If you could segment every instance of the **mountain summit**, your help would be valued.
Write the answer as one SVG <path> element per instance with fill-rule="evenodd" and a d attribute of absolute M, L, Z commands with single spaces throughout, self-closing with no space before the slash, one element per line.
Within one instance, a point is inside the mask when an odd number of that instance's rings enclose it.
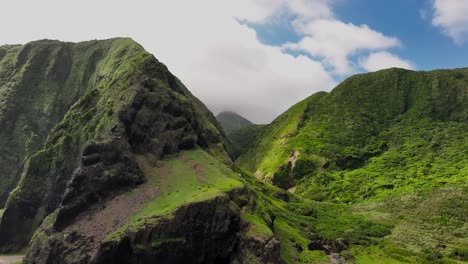
<path fill-rule="evenodd" d="M 239 215 L 228 206 L 229 198 L 225 192 L 242 189 L 238 176 L 226 168 L 230 161 L 223 147 L 223 139 L 214 117 L 184 86 L 168 69 L 132 39 L 119 39 L 73 43 L 45 40 L 32 42 L 22 46 L 1 46 L 0 51 L 0 145 L 3 150 L 0 157 L 0 190 L 2 206 L 0 226 L 0 249 L 5 252 L 17 251 L 29 244 L 25 263 L 131 263 L 129 252 L 140 251 L 139 256 L 147 262 L 156 259 L 165 262 L 197 259 L 201 263 L 233 255 L 234 236 L 238 231 Z M 196 226 L 210 221 L 213 216 L 213 223 L 198 231 Z M 193 247 L 182 246 L 201 239 L 205 241 Z M 170 244 L 179 256 L 164 250 Z M 170 213 L 179 220 L 163 218 Z M 207 208 L 219 207 L 215 214 Z M 146 243 L 151 253 L 141 248 Z M 190 223 L 180 223 L 190 217 Z"/>
<path fill-rule="evenodd" d="M 254 124 L 248 120 L 235 112 L 234 112 L 227 111 L 219 113 L 216 117 L 217 121 L 219 122 L 224 131 L 228 134 L 243 127 L 244 127 L 252 125 Z"/>

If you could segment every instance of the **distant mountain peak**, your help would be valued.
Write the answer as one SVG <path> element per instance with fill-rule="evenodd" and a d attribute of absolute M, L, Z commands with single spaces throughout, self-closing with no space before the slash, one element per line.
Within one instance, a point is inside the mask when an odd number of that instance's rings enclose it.
<path fill-rule="evenodd" d="M 234 112 L 230 111 L 224 111 L 219 113 L 216 117 L 217 121 L 220 123 L 224 131 L 228 134 L 243 127 L 253 125 L 253 123 L 244 117 Z"/>

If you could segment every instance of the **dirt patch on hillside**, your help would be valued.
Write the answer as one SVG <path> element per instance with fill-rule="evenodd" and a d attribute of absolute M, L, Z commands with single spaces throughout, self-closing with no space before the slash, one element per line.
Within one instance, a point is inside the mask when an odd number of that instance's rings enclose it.
<path fill-rule="evenodd" d="M 109 234 L 113 232 L 127 223 L 131 216 L 139 211 L 145 203 L 158 197 L 161 193 L 158 183 L 162 177 L 168 177 L 169 173 L 168 169 L 164 167 L 156 167 L 151 163 L 149 158 L 140 155 L 137 159 L 141 169 L 143 170 L 147 178 L 147 182 L 134 189 L 130 192 L 119 195 L 101 205 L 86 212 L 79 216 L 76 221 L 65 230 L 66 233 L 75 234 L 82 236 L 88 237 L 93 244 L 93 249 L 97 250 L 99 243 Z"/>
<path fill-rule="evenodd" d="M 22 261 L 23 257 L 24 256 L 18 255 L 6 255 L 4 256 L 0 255 L 0 264 L 9 264 L 20 263 Z"/>
<path fill-rule="evenodd" d="M 208 180 L 206 176 L 205 167 L 201 164 L 196 161 L 191 159 L 188 157 L 184 155 L 183 158 L 184 162 L 185 162 L 193 169 L 196 174 L 197 178 L 200 182 L 207 182 Z"/>
<path fill-rule="evenodd" d="M 135 189 L 132 194 L 126 194 L 120 195 L 107 202 L 100 208 L 89 211 L 78 217 L 74 224 L 69 227 L 67 231 L 79 233 L 81 235 L 91 237 L 97 242 L 101 241 L 107 235 L 125 224 L 132 214 L 136 213 L 140 208 L 146 201 L 154 199 L 160 195 L 159 187 L 152 187 L 142 186 Z"/>
<path fill-rule="evenodd" d="M 197 178 L 200 182 L 204 182 L 208 181 L 207 176 L 206 178 L 205 170 L 203 166 L 204 165 L 199 164 L 194 161 L 189 161 L 189 164 L 194 171 L 195 171 Z"/>

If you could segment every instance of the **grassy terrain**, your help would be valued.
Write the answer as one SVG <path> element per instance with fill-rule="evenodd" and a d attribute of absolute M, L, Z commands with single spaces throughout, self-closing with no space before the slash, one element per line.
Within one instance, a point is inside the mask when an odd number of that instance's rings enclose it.
<path fill-rule="evenodd" d="M 137 65 L 151 58 L 151 54 L 146 53 L 141 46 L 130 39 L 121 38 L 102 41 L 89 41 L 76 44 L 45 40 L 32 42 L 25 45 L 11 48 L 1 62 L 0 74 L 3 78 L 0 82 L 1 87 L 0 122 L 7 125 L 0 131 L 0 146 L 5 150 L 0 158 L 0 193 L 8 193 L 8 199 L 5 205 L 5 212 L 2 217 L 0 232 L 9 232 L 11 227 L 5 227 L 6 218 L 24 213 L 21 207 L 33 208 L 25 216 L 13 221 L 19 226 L 10 241 L 0 238 L 0 250 L 10 251 L 20 249 L 26 245 L 34 231 L 46 215 L 46 199 L 52 188 L 52 182 L 59 170 L 65 170 L 71 166 L 76 166 L 79 160 L 79 153 L 89 140 L 104 141 L 106 132 L 114 125 L 112 115 L 131 98 L 135 91 L 127 89 L 130 82 L 135 81 L 128 76 L 138 70 Z M 33 149 L 18 143 L 30 142 L 24 135 L 31 135 L 39 140 Z M 12 158 L 16 159 L 15 163 L 10 162 Z M 9 173 L 3 175 L 5 168 Z"/>
<path fill-rule="evenodd" d="M 318 93 L 293 106 L 289 110 L 278 117 L 268 126 L 264 130 L 261 136 L 261 140 L 255 145 L 250 148 L 247 152 L 239 158 L 236 162 L 239 166 L 248 171 L 253 172 L 260 178 L 272 181 L 271 178 L 274 173 L 283 162 L 289 158 L 293 150 L 288 145 L 290 139 L 297 133 L 299 125 L 303 117 L 303 114 L 308 105 L 320 99 L 326 93 Z"/>
<path fill-rule="evenodd" d="M 312 201 L 290 193 L 290 202 L 275 198 L 277 193 L 285 192 L 276 187 L 258 182 L 252 177 L 245 174 L 243 178 L 244 184 L 255 191 L 255 202 L 244 211 L 244 218 L 254 225 L 247 235 L 262 238 L 275 235 L 281 243 L 281 254 L 286 263 L 331 263 L 322 250 L 309 250 L 308 246 L 316 237 L 331 241 L 342 240 L 349 242 L 349 248 L 341 252 L 341 256 L 350 263 L 466 263 L 468 243 L 466 238 L 468 234 L 466 226 L 468 202 L 466 191 L 459 188 L 443 188 L 427 194 L 415 194 L 389 198 L 378 201 L 369 201 L 350 205 L 327 202 Z"/>
<path fill-rule="evenodd" d="M 234 171 L 225 165 L 230 163 L 224 151 L 227 145 L 212 114 L 160 63 L 131 39 L 116 39 L 105 41 L 93 41 L 76 44 L 53 41 L 40 41 L 21 46 L 0 46 L 0 126 L 5 128 L 0 131 L 0 164 L 0 196 L 12 190 L 4 209 L 0 209 L 0 217 L 7 215 L 11 225 L 0 230 L 6 233 L 13 227 L 19 227 L 11 241 L 0 238 L 8 250 L 18 249 L 25 245 L 39 224 L 46 228 L 35 233 L 33 241 L 46 246 L 48 238 L 61 239 L 63 234 L 52 229 L 57 214 L 53 212 L 61 201 L 48 200 L 55 194 L 59 176 L 72 174 L 78 167 L 84 146 L 88 143 L 108 142 L 119 119 L 115 114 L 132 100 L 139 84 L 149 91 L 137 115 L 142 128 L 136 138 L 150 134 L 147 126 L 162 123 L 160 118 L 150 119 L 158 105 L 177 116 L 163 127 L 167 130 L 172 126 L 182 131 L 186 121 L 178 117 L 188 112 L 191 126 L 200 127 L 199 133 L 180 138 L 193 142 L 200 138 L 205 149 L 197 148 L 163 159 L 146 151 L 131 151 L 147 179 L 146 185 L 154 197 L 143 202 L 129 218 L 126 224 L 106 237 L 107 241 L 121 240 L 124 233 L 144 229 L 146 224 L 161 217 L 170 218 L 177 208 L 193 203 L 216 198 L 236 189 L 246 187 L 246 192 L 232 198 L 241 204 L 241 218 L 249 224 L 245 237 L 259 241 L 279 240 L 281 256 L 286 263 L 326 263 L 330 261 L 322 247 L 344 246 L 341 257 L 351 263 L 465 263 L 468 258 L 467 222 L 468 200 L 468 96 L 468 68 L 449 71 L 417 72 L 395 69 L 351 77 L 330 93 L 318 93 L 295 105 L 268 126 L 254 126 L 239 116 L 231 115 L 225 131 L 244 126 L 228 135 L 242 152 L 249 147 L 236 163 L 239 167 Z M 156 238 L 152 246 L 185 241 L 183 236 Z M 123 194 L 139 202 L 141 188 Z M 156 144 L 165 137 L 153 137 L 152 143 Z M 291 193 L 281 189 L 292 187 Z"/>
<path fill-rule="evenodd" d="M 236 113 L 232 112 L 220 112 L 216 117 L 217 122 L 219 123 L 222 130 L 226 136 L 225 142 L 227 151 L 231 159 L 234 161 L 247 150 L 247 148 L 256 142 L 260 136 L 262 129 L 265 125 L 257 125 L 252 123 L 248 120 Z"/>
<path fill-rule="evenodd" d="M 339 239 L 345 239 L 354 245 L 367 245 L 388 234 L 393 226 L 372 220 L 368 216 L 352 211 L 349 206 L 305 200 L 292 194 L 289 202 L 276 198 L 277 194 L 285 192 L 278 188 L 258 181 L 253 177 L 241 171 L 236 173 L 203 150 L 185 151 L 176 157 L 161 161 L 156 161 L 150 156 L 139 156 L 139 162 L 149 179 L 147 184 L 160 187 L 160 195 L 144 204 L 139 211 L 132 215 L 128 223 L 117 231 L 106 237 L 107 241 L 118 240 L 127 232 L 132 232 L 144 227 L 145 223 L 151 222 L 157 216 L 165 216 L 169 217 L 174 210 L 185 204 L 207 200 L 231 190 L 245 186 L 251 191 L 246 197 L 236 197 L 236 199 L 247 199 L 247 204 L 241 212 L 242 219 L 251 224 L 245 236 L 261 240 L 268 240 L 274 236 L 278 238 L 281 244 L 281 255 L 287 263 L 328 263 L 328 257 L 321 250 L 309 250 L 308 245 L 313 237 L 317 236 L 332 240 Z M 137 195 L 136 190 L 125 194 L 129 196 Z M 170 238 L 178 241 L 183 238 Z"/>
<path fill-rule="evenodd" d="M 219 195 L 225 195 L 226 192 L 243 186 L 238 175 L 208 153 L 201 149 L 182 152 L 179 157 L 166 160 L 158 164 L 153 163 L 152 157 L 148 156 L 139 158 L 140 164 L 144 169 L 145 174 L 148 178 L 150 184 L 159 188 L 160 194 L 157 198 L 149 201 L 136 213 L 132 216 L 127 225 L 116 232 L 108 236 L 108 240 L 119 239 L 121 235 L 127 229 L 132 229 L 137 228 L 144 222 L 156 216 L 161 216 L 168 215 L 182 205 L 210 199 Z M 126 195 L 137 195 L 133 191 Z"/>
<path fill-rule="evenodd" d="M 397 69 L 391 69 L 373 73 L 354 76 L 345 81 L 330 93 L 318 93 L 295 105 L 265 128 L 260 140 L 235 162 L 238 166 L 254 174 L 258 178 L 285 188 L 294 187 L 295 194 L 313 201 L 309 203 L 289 205 L 293 211 L 303 208 L 314 209 L 313 229 L 324 238 L 344 237 L 351 243 L 351 247 L 341 255 L 359 263 L 452 263 L 465 261 L 468 247 L 467 219 L 468 145 L 468 100 L 466 89 L 468 82 L 468 69 L 425 72 L 415 72 Z"/>

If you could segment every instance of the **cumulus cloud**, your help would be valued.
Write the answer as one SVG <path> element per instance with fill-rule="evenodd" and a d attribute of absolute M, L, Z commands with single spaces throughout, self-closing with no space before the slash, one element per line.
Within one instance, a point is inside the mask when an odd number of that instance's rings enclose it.
<path fill-rule="evenodd" d="M 367 57 L 360 60 L 360 66 L 366 70 L 371 72 L 394 67 L 407 69 L 411 70 L 415 68 L 412 62 L 400 58 L 388 52 L 383 51 L 372 53 Z"/>
<path fill-rule="evenodd" d="M 280 15 L 283 13 L 288 12 L 294 15 L 297 19 L 306 21 L 311 19 L 324 18 L 329 18 L 334 16 L 330 6 L 330 0 L 239 0 L 235 1 L 230 1 L 230 10 L 237 15 L 234 15 L 240 19 L 255 23 L 261 23 L 275 18 L 276 15 Z"/>
<path fill-rule="evenodd" d="M 387 36 L 370 28 L 366 25 L 362 25 L 358 26 L 351 23 L 346 23 L 336 20 L 315 20 L 308 22 L 300 22 L 296 23 L 297 30 L 305 36 L 297 43 L 288 43 L 284 45 L 285 49 L 300 51 L 304 51 L 313 56 L 317 56 L 323 59 L 328 66 L 331 66 L 336 74 L 344 75 L 352 73 L 356 71 L 355 67 L 351 63 L 349 57 L 360 51 L 373 50 L 382 50 L 399 46 L 401 42 L 396 38 Z"/>
<path fill-rule="evenodd" d="M 132 2 L 117 0 L 67 2 L 59 0 L 31 1 L 22 1 L 10 0 L 2 4 L 2 10 L 10 10 L 0 16 L 0 25 L 11 25 L 13 20 L 14 27 L 0 27 L 1 43 L 23 43 L 35 39 L 48 38 L 75 41 L 123 36 L 132 37 L 168 66 L 170 70 L 182 80 L 190 90 L 206 104 L 215 113 L 224 110 L 234 110 L 256 122 L 262 123 L 270 121 L 298 101 L 320 90 L 329 90 L 337 84 L 320 63 L 304 56 L 295 57 L 283 52 L 280 47 L 274 47 L 263 44 L 258 40 L 254 30 L 239 23 L 239 19 L 261 22 L 267 20 L 282 10 L 288 4 L 283 0 L 201 0 L 197 1 L 177 0 L 138 1 Z M 308 9 L 298 3 L 290 6 L 307 15 L 318 12 L 313 5 Z"/>
<path fill-rule="evenodd" d="M 468 0 L 433 0 L 433 6 L 434 12 L 432 22 L 433 25 L 441 28 L 443 32 L 451 38 L 452 38 L 455 43 L 460 44 L 464 43 L 468 37 Z"/>
<path fill-rule="evenodd" d="M 168 66 L 170 70 L 182 80 L 192 92 L 204 102 L 212 111 L 233 110 L 258 123 L 269 122 L 296 102 L 316 92 L 333 88 L 336 84 L 333 78 L 334 74 L 349 74 L 357 71 L 358 61 L 350 61 L 350 56 L 359 52 L 380 51 L 399 46 L 399 39 L 383 34 L 364 25 L 355 25 L 337 20 L 331 7 L 331 0 L 151 0 L 139 0 L 130 2 L 122 0 L 78 1 L 46 0 L 41 1 L 27 0 L 6 0 L 1 3 L 4 11 L 0 17 L 0 25 L 15 25 L 0 27 L 0 43 L 21 43 L 44 38 L 77 41 L 124 36 L 132 37 Z M 303 38 L 300 42 L 288 44 L 284 47 L 267 45 L 260 42 L 255 31 L 239 21 L 268 25 L 285 15 L 295 18 L 289 22 Z M 307 55 L 295 56 L 288 54 L 287 50 L 306 50 Z"/>

